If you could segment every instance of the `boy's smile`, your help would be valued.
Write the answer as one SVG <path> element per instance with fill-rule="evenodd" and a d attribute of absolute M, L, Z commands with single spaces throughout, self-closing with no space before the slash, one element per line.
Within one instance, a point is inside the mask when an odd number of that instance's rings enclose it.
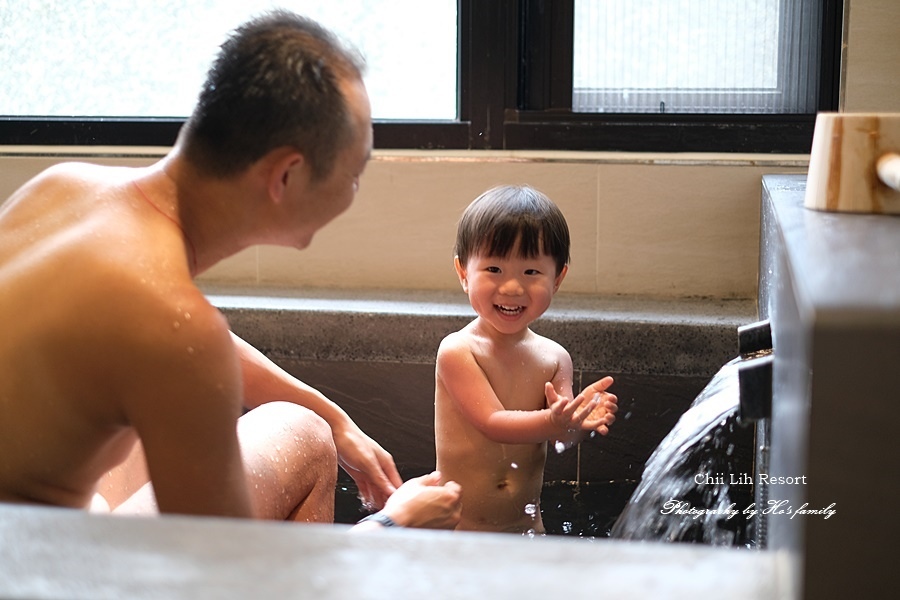
<path fill-rule="evenodd" d="M 471 255 L 464 266 L 457 258 L 455 262 L 460 282 L 478 316 L 500 334 L 516 334 L 525 331 L 529 325 L 543 314 L 550 305 L 553 296 L 558 289 L 566 273 L 566 268 L 557 276 L 555 259 L 544 253 L 535 257 L 519 257 L 518 248 L 514 248 L 508 257 L 485 256 L 479 254 Z"/>
<path fill-rule="evenodd" d="M 510 316 L 517 316 L 524 311 L 524 307 L 520 306 L 516 306 L 514 307 L 510 306 L 506 306 L 494 305 L 502 314 Z"/>

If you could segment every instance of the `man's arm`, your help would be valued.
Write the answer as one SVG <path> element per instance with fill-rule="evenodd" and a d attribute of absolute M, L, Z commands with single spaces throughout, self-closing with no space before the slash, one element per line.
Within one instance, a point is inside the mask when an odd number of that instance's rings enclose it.
<path fill-rule="evenodd" d="M 332 429 L 340 465 L 355 479 L 362 497 L 379 509 L 402 482 L 391 455 L 361 430 L 342 409 L 317 390 L 290 375 L 241 338 L 232 333 L 232 338 L 240 360 L 243 377 L 243 391 L 245 407 L 252 408 L 271 401 L 283 401 L 292 402 L 310 409 L 324 419 Z"/>
<path fill-rule="evenodd" d="M 111 386 L 121 399 L 126 418 L 140 436 L 160 512 L 188 514 L 251 517 L 253 513 L 236 431 L 237 420 L 240 415 L 241 384 L 239 363 L 224 318 L 203 300 L 180 297 L 180 306 L 156 299 L 136 298 L 140 318 L 110 346 L 114 367 L 109 374 Z"/>

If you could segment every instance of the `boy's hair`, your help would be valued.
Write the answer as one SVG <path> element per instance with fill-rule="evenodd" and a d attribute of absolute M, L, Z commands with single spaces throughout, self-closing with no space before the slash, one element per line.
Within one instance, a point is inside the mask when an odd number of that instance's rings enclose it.
<path fill-rule="evenodd" d="M 541 254 L 547 254 L 555 260 L 557 276 L 569 261 L 570 235 L 566 221 L 560 209 L 544 194 L 528 186 L 515 186 L 507 185 L 490 189 L 474 200 L 463 213 L 458 225 L 455 253 L 464 265 L 471 255 L 478 254 L 489 256 L 508 257 L 518 243 L 518 252 L 521 257 L 533 258 Z"/>
<path fill-rule="evenodd" d="M 325 178 L 332 169 L 337 153 L 351 141 L 354 131 L 346 101 L 339 85 L 342 80 L 361 78 L 365 65 L 359 54 L 344 47 L 334 35 L 314 21 L 284 10 L 275 10 L 248 22 L 237 28 L 222 45 L 209 71 L 193 113 L 184 126 L 181 134 L 185 156 L 205 175 L 225 177 L 242 171 L 273 149 L 289 145 L 298 150 L 310 164 L 314 179 Z"/>

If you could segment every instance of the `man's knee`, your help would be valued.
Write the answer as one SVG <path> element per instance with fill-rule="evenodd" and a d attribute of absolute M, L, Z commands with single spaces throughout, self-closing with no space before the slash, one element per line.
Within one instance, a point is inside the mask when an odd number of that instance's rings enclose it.
<path fill-rule="evenodd" d="M 250 412 L 263 411 L 258 416 L 281 427 L 285 442 L 295 444 L 303 453 L 310 462 L 313 460 L 328 463 L 334 462 L 336 469 L 337 455 L 331 428 L 326 421 L 314 412 L 304 407 L 288 402 L 270 402 L 255 409 Z"/>

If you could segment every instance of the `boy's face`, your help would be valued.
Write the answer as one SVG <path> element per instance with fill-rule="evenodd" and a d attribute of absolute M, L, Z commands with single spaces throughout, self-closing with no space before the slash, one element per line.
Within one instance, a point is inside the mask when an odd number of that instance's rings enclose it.
<path fill-rule="evenodd" d="M 471 255 L 464 266 L 456 257 L 455 263 L 460 282 L 477 314 L 501 333 L 518 333 L 526 328 L 546 311 L 567 272 L 567 266 L 557 276 L 555 259 L 544 253 L 534 258 L 523 258 L 518 256 L 518 248 L 514 248 L 509 257 L 493 257 L 480 254 Z"/>

